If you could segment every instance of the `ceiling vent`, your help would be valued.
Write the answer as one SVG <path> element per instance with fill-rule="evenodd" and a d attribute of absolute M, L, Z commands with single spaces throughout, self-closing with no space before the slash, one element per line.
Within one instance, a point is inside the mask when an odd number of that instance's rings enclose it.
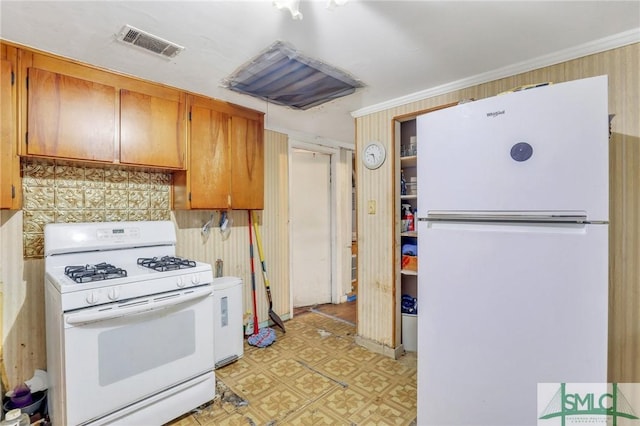
<path fill-rule="evenodd" d="M 354 93 L 357 88 L 364 87 L 363 83 L 341 70 L 315 59 L 307 57 L 296 51 L 292 46 L 278 40 L 263 52 L 238 69 L 229 77 L 222 82 L 222 86 L 234 91 L 256 97 L 272 103 L 302 110 L 306 110 L 337 98 Z"/>
<path fill-rule="evenodd" d="M 151 52 L 166 58 L 173 58 L 184 49 L 184 47 L 138 29 L 129 25 L 125 25 L 118 35 L 117 40 Z"/>

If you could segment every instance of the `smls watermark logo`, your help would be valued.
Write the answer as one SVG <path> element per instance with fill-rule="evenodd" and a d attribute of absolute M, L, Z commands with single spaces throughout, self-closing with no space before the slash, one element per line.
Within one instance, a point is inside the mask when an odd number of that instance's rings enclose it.
<path fill-rule="evenodd" d="M 538 383 L 538 426 L 553 426 L 596 425 L 619 426 L 640 426 L 640 419 L 636 413 L 640 411 L 640 383 Z"/>

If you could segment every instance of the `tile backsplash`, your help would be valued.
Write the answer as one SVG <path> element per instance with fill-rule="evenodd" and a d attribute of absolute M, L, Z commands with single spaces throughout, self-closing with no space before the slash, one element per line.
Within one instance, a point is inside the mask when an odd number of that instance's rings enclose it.
<path fill-rule="evenodd" d="M 169 220 L 171 208 L 171 189 L 172 177 L 171 173 L 153 172 L 122 168 L 57 164 L 40 160 L 27 159 L 22 162 L 23 174 L 23 253 L 25 258 L 38 258 L 44 255 L 44 227 L 47 223 L 60 222 L 92 222 L 115 221 Z"/>

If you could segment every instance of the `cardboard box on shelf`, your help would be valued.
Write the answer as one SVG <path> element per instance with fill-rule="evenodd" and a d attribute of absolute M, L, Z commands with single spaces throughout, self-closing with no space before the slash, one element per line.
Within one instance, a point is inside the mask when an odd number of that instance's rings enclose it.
<path fill-rule="evenodd" d="M 417 256 L 402 255 L 402 259 L 401 268 L 404 270 L 416 271 L 417 273 Z"/>

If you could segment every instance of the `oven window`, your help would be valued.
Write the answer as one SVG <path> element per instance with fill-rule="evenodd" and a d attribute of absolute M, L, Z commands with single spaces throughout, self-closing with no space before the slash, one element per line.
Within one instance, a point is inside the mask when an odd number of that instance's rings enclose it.
<path fill-rule="evenodd" d="M 146 315 L 142 315 L 139 322 L 101 332 L 98 337 L 98 350 L 99 382 L 100 386 L 106 386 L 135 375 L 170 363 L 193 354 L 196 348 L 196 335 L 195 314 L 193 310 L 185 310 L 169 315 L 155 316 L 151 319 Z"/>

